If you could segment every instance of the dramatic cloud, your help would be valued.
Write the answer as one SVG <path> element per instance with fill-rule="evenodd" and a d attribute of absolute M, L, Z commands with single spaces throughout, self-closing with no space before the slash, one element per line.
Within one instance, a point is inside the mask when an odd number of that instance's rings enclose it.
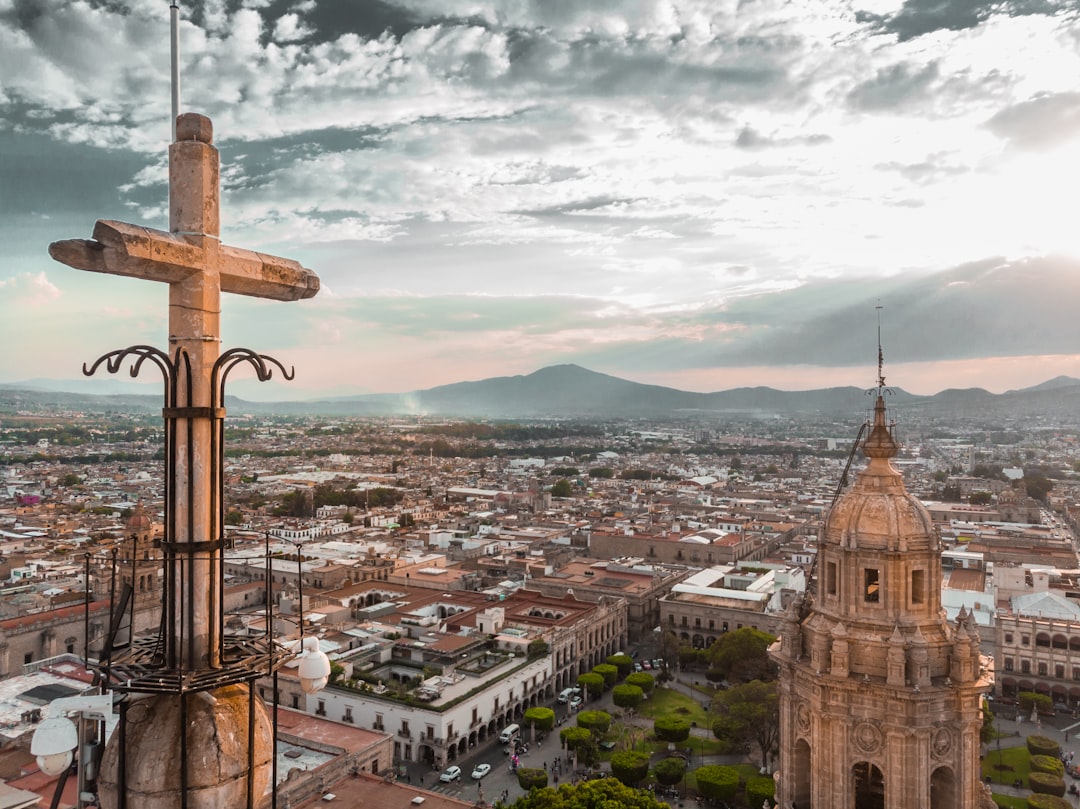
<path fill-rule="evenodd" d="M 1030 355 L 1072 357 L 1077 336 L 1062 305 L 1076 294 L 1073 257 L 1080 253 L 1071 191 L 1080 183 L 1079 21 L 1072 0 L 827 0 L 812 6 L 775 0 L 369 0 L 348 7 L 319 0 L 215 0 L 181 7 L 182 106 L 211 115 L 222 157 L 222 225 L 226 242 L 294 257 L 321 273 L 323 293 L 299 305 L 223 301 L 229 341 L 293 354 L 316 386 L 399 390 L 571 361 L 607 370 L 715 390 L 726 369 L 811 368 L 823 374 L 865 362 L 865 346 L 850 337 L 881 298 L 895 324 L 890 351 L 904 363 L 956 362 Z M 60 268 L 46 258 L 49 241 L 88 236 L 97 217 L 166 227 L 169 98 L 168 9 L 128 0 L 0 0 L 0 152 L 0 223 L 7 247 L 0 318 L 31 340 L 82 350 L 63 324 L 13 311 L 30 278 L 63 293 L 49 305 L 82 323 L 109 311 L 94 335 L 107 349 L 164 334 L 164 289 Z M 0 369 L 0 380 L 32 375 L 21 358 Z"/>

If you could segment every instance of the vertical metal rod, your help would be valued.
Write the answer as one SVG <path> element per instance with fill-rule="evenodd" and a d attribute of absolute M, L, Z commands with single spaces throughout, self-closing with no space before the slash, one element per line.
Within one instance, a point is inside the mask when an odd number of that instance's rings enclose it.
<path fill-rule="evenodd" d="M 114 621 L 117 620 L 113 613 L 115 605 L 117 550 L 114 546 L 112 550 L 110 581 L 110 598 L 109 602 L 110 624 L 110 630 L 107 634 L 105 642 L 109 644 L 110 648 L 102 650 L 106 661 L 105 680 L 107 684 L 111 682 L 112 645 L 115 641 Z"/>
<path fill-rule="evenodd" d="M 187 743 L 188 739 L 187 704 L 187 691 L 183 690 L 180 694 L 181 755 L 181 809 L 188 809 L 188 758 Z"/>
<path fill-rule="evenodd" d="M 254 680 L 249 680 L 248 685 L 249 689 L 248 702 L 248 731 L 247 735 L 248 753 L 247 786 L 247 800 L 246 805 L 247 809 L 254 809 L 254 781 L 255 759 L 255 711 Z"/>
<path fill-rule="evenodd" d="M 172 114 L 171 133 L 171 142 L 176 142 L 176 122 L 179 115 L 180 99 L 179 43 L 179 8 L 177 0 L 173 0 L 170 4 L 171 63 L 171 110 Z"/>
<path fill-rule="evenodd" d="M 138 532 L 133 532 L 131 537 L 132 541 L 132 558 L 131 573 L 132 577 L 131 588 L 131 598 L 129 614 L 129 630 L 128 643 L 129 649 L 134 650 L 135 646 L 135 622 L 137 593 L 136 584 L 138 565 Z"/>
<path fill-rule="evenodd" d="M 84 666 L 88 664 L 89 658 L 90 623 L 89 618 L 89 608 L 91 597 L 90 562 L 91 555 L 87 552 L 85 556 L 84 579 L 85 596 L 84 605 Z"/>
<path fill-rule="evenodd" d="M 279 728 L 278 709 L 278 670 L 276 667 L 273 672 L 273 679 L 272 683 L 273 691 L 273 720 L 272 724 L 273 728 L 272 763 L 272 802 L 271 809 L 277 809 L 278 785 L 278 776 L 277 753 Z"/>
<path fill-rule="evenodd" d="M 127 736 L 127 717 L 130 697 L 126 697 L 120 704 L 120 713 L 117 731 L 119 735 L 119 756 L 118 769 L 119 773 L 117 790 L 118 794 L 118 800 L 117 809 L 127 809 L 127 752 L 126 748 Z"/>

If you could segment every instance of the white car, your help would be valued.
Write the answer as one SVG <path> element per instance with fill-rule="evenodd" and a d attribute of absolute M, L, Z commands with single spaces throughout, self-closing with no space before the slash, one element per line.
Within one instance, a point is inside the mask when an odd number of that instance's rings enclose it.
<path fill-rule="evenodd" d="M 486 776 L 491 770 L 491 765 L 486 763 L 478 763 L 472 772 L 471 777 L 478 780 Z"/>
<path fill-rule="evenodd" d="M 459 766 L 454 765 L 449 767 L 440 774 L 440 781 L 449 783 L 455 781 L 460 780 L 461 776 L 461 770 Z"/>
<path fill-rule="evenodd" d="M 580 707 L 583 701 L 581 696 L 576 694 L 570 699 L 569 706 L 571 709 L 575 710 Z"/>

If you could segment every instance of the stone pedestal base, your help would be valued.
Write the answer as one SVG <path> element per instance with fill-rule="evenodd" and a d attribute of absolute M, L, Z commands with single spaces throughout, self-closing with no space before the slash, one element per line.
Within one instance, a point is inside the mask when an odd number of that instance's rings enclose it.
<path fill-rule="evenodd" d="M 231 685 L 213 691 L 189 694 L 187 698 L 187 772 L 186 809 L 244 809 L 248 804 L 248 753 L 249 691 L 245 685 Z M 153 695 L 132 704 L 128 709 L 125 737 L 126 809 L 178 809 L 182 808 L 180 697 L 172 695 Z M 254 770 L 252 806 L 259 806 L 269 784 L 273 738 L 270 717 L 260 698 L 256 698 L 254 708 Z M 119 794 L 119 776 L 121 728 L 117 726 L 105 750 L 98 784 L 101 809 L 118 809 L 121 805 Z"/>

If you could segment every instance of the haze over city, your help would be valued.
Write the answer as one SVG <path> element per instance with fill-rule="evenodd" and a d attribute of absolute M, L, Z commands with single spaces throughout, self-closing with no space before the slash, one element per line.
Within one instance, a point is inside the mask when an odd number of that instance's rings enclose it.
<path fill-rule="evenodd" d="M 1077 9 L 1067 2 L 820 2 L 657 2 L 365 1 L 343 14 L 335 3 L 181 3 L 182 108 L 211 116 L 223 162 L 222 238 L 230 244 L 293 257 L 321 275 L 320 296 L 291 306 L 225 296 L 224 346 L 244 345 L 279 357 L 300 372 L 293 388 L 313 394 L 405 391 L 570 362 L 629 379 L 703 392 L 757 384 L 793 390 L 874 383 L 876 305 L 881 304 L 889 381 L 917 393 L 977 385 L 998 392 L 1080 372 L 1080 324 L 1072 312 L 1080 277 L 1072 192 L 1080 177 Z M 167 227 L 166 157 L 169 134 L 168 4 L 0 0 L 0 229 L 6 248 L 0 271 L 0 320 L 7 343 L 0 381 L 77 377 L 82 363 L 119 346 L 165 343 L 165 291 L 159 285 L 72 271 L 47 257 L 50 241 L 87 237 L 99 217 Z"/>

